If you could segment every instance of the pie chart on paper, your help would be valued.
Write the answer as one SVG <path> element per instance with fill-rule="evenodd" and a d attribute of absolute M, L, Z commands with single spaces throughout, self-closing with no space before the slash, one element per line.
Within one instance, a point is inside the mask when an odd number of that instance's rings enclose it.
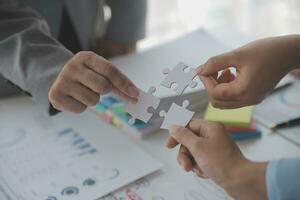
<path fill-rule="evenodd" d="M 22 129 L 17 129 L 6 127 L 0 127 L 0 149 L 4 148 L 8 148 L 16 145 L 22 141 L 26 136 L 26 131 Z"/>

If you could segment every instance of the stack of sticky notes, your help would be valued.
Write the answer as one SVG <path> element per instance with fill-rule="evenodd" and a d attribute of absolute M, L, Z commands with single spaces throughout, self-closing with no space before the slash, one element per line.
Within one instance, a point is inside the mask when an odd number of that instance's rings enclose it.
<path fill-rule="evenodd" d="M 252 121 L 252 118 L 253 106 L 251 106 L 235 109 L 219 109 L 215 108 L 210 104 L 209 104 L 206 111 L 204 119 L 208 121 L 212 121 L 221 122 L 226 126 L 227 130 L 231 133 L 231 137 L 235 140 L 240 140 L 245 139 L 256 138 L 261 136 L 261 132 L 256 126 L 255 122 Z"/>
<path fill-rule="evenodd" d="M 101 101 L 98 103 L 93 111 L 95 111 L 96 115 L 100 117 L 101 119 L 136 138 L 143 138 L 147 135 L 159 129 L 159 123 L 158 123 L 154 120 L 147 124 L 139 120 L 135 120 L 137 121 L 132 125 L 129 125 L 128 122 L 130 117 L 128 113 L 124 111 L 124 102 L 117 97 L 113 95 L 109 94 L 101 97 Z"/>

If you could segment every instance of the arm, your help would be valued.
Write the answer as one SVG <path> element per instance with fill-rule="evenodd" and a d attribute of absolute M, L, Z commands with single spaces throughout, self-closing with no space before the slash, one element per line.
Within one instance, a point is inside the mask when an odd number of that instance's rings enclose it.
<path fill-rule="evenodd" d="M 300 159 L 281 159 L 283 160 L 273 161 L 268 164 L 266 175 L 268 196 L 270 200 L 289 199 L 295 199 L 296 197 L 300 197 Z"/>
<path fill-rule="evenodd" d="M 44 107 L 45 110 L 49 108 L 48 92 L 52 84 L 65 63 L 72 57 L 72 54 L 55 40 L 50 35 L 46 22 L 37 14 L 32 10 L 28 8 L 19 8 L 13 3 L 6 3 L 11 1 L 4 1 L 5 3 L 0 0 L 0 61 L 0 73 L 5 77 L 32 95 L 34 100 Z"/>
<path fill-rule="evenodd" d="M 214 106 L 220 108 L 235 108 L 256 104 L 262 101 L 268 92 L 272 90 L 280 80 L 284 76 L 290 71 L 300 67 L 300 35 L 289 35 L 278 37 L 268 38 L 252 42 L 242 47 L 226 53 L 210 58 L 199 70 L 200 78 L 206 87 L 211 101 Z M 232 78 L 230 74 L 226 73 L 217 78 L 217 72 L 223 70 L 226 72 L 229 67 L 235 67 L 237 71 L 237 75 Z"/>
<path fill-rule="evenodd" d="M 231 140 L 225 128 L 220 123 L 206 122 L 199 120 L 193 120 L 189 125 L 189 129 L 174 126 L 170 130 L 170 134 L 173 139 L 182 144 L 179 150 L 178 160 L 185 171 L 189 171 L 193 170 L 198 176 L 205 178 L 210 178 L 226 190 L 229 194 L 237 199 L 267 199 L 267 196 L 270 200 L 289 199 L 295 199 L 300 196 L 300 159 L 284 159 L 276 161 L 266 162 L 254 162 L 246 159 L 242 154 L 235 143 Z M 177 145 L 170 140 L 166 143 L 169 148 L 173 148 Z"/>
<path fill-rule="evenodd" d="M 32 95 L 34 100 L 40 103 L 45 109 L 49 109 L 49 99 L 54 108 L 63 111 L 67 111 L 77 113 L 83 112 L 87 106 L 92 106 L 97 104 L 101 95 L 111 91 L 128 100 L 136 102 L 139 91 L 133 83 L 113 65 L 103 58 L 92 52 L 80 52 L 73 56 L 71 53 L 50 36 L 46 22 L 42 19 L 32 10 L 11 5 L 9 6 L 2 4 L 0 0 L 0 56 L 1 60 L 0 67 L 0 73 L 24 90 L 28 91 Z"/>
<path fill-rule="evenodd" d="M 219 123 L 209 122 L 205 122 L 201 120 L 195 119 L 189 123 L 189 129 L 176 126 L 172 126 L 170 130 L 170 136 L 179 143 L 182 144 L 179 150 L 178 160 L 183 168 L 187 171 L 193 170 L 197 175 L 203 178 L 210 178 L 220 186 L 223 187 L 226 192 L 236 199 L 246 200 L 259 199 L 267 199 L 266 178 L 266 174 L 267 162 L 254 162 L 246 159 L 243 155 L 234 141 L 232 141 L 227 131 L 223 125 Z M 169 140 L 167 145 L 170 148 L 177 146 Z"/>

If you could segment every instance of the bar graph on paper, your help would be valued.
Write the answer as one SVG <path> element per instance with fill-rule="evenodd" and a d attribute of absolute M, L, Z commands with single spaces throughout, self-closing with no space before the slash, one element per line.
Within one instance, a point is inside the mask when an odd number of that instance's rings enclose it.
<path fill-rule="evenodd" d="M 62 147 L 60 154 L 73 157 L 76 156 L 80 157 L 90 155 L 96 154 L 97 153 L 97 149 L 93 146 L 82 136 L 72 128 L 67 128 L 63 130 L 62 130 L 57 133 L 56 142 L 58 143 L 57 146 Z"/>
<path fill-rule="evenodd" d="M 81 134 L 72 128 L 66 128 L 50 134 L 35 134 L 28 129 L 2 128 L 0 130 L 0 169 L 2 173 L 10 174 L 10 180 L 4 180 L 10 182 L 17 182 L 20 184 L 14 185 L 21 187 L 15 189 L 22 191 L 21 185 L 31 186 L 31 190 L 24 191 L 24 196 L 34 198 L 34 196 L 38 197 L 43 192 L 46 200 L 57 200 L 59 196 L 76 196 L 80 191 L 83 188 L 89 188 L 95 186 L 98 181 L 109 180 L 117 178 L 121 172 L 116 168 L 102 168 L 94 163 L 92 157 L 96 155 L 99 151 Z M 71 184 L 62 184 L 57 183 L 54 178 L 51 182 L 51 177 L 57 177 L 58 176 L 65 177 L 66 181 Z M 38 188 L 36 183 L 48 185 L 50 190 L 41 191 L 45 188 Z M 81 163 L 80 169 L 73 166 L 81 162 L 89 163 L 85 165 Z M 68 169 L 73 171 L 72 176 L 66 176 Z M 3 190 L 5 181 L 0 179 L 0 185 Z M 76 186 L 72 185 L 79 181 L 82 188 Z M 83 173 L 79 170 L 83 170 L 89 173 Z M 16 195 L 14 199 L 20 199 Z M 8 195 L 14 196 L 13 193 Z M 56 194 L 59 190 L 59 195 Z M 6 192 L 11 191 L 7 189 Z M 71 169 L 67 167 L 72 167 Z M 51 195 L 51 190 L 53 195 Z"/>
<path fill-rule="evenodd" d="M 151 173 L 160 168 L 161 164 L 125 138 L 115 129 L 101 121 L 94 120 L 94 115 L 84 115 L 78 116 L 63 114 L 55 118 L 57 125 L 48 130 L 41 127 L 30 124 L 20 127 L 13 125 L 5 127 L 0 126 L 0 199 L 7 200 L 78 200 L 85 199 L 90 200 L 99 198 L 133 181 Z M 141 168 L 134 168 L 131 166 L 140 166 L 140 162 L 145 165 Z M 84 118 L 85 123 L 79 123 Z"/>

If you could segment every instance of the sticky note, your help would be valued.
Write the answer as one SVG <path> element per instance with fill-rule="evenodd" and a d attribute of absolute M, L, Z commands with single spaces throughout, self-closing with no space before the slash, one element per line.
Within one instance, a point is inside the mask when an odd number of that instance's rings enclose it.
<path fill-rule="evenodd" d="M 255 132 L 249 132 L 235 133 L 230 135 L 232 139 L 237 141 L 239 140 L 250 139 L 257 138 L 261 137 L 262 134 L 260 130 L 256 130 Z"/>
<path fill-rule="evenodd" d="M 237 126 L 242 127 L 250 127 L 251 125 L 252 118 L 253 106 L 251 106 L 235 109 L 219 109 L 215 108 L 210 104 L 209 104 L 206 111 L 204 119 L 208 121 L 212 121 L 221 122 L 227 125 Z"/>

